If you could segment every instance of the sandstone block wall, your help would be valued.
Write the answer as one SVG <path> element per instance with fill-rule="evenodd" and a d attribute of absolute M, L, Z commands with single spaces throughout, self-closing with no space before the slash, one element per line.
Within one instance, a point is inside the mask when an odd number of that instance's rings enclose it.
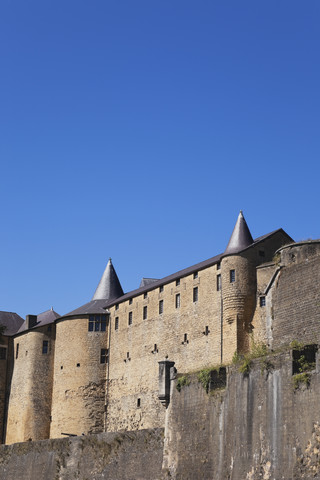
<path fill-rule="evenodd" d="M 59 438 L 64 433 L 80 435 L 82 434 L 99 433 L 104 431 L 104 416 L 106 389 L 106 363 L 100 363 L 101 348 L 108 349 L 108 331 L 102 332 L 88 332 L 88 315 L 80 318 L 65 319 L 56 323 L 56 345 L 54 367 L 54 376 L 52 402 L 52 419 L 50 433 L 50 438 Z"/>
<path fill-rule="evenodd" d="M 23 443 L 0 447 L 0 480 L 71 480 L 130 480 L 137 479 L 141 480 L 160 479 L 161 473 L 163 446 L 163 429 L 145 430 L 137 432 L 93 435 L 85 437 L 80 437 Z"/>
<path fill-rule="evenodd" d="M 39 440 L 49 438 L 51 407 L 51 401 L 53 377 L 53 370 L 55 335 L 55 325 L 47 325 L 26 332 L 14 338 L 13 367 L 13 372 L 10 392 L 7 425 L 6 443 L 11 443 L 25 441 L 30 439 L 35 440 Z M 42 354 L 43 348 L 43 341 L 48 341 L 48 350 L 46 354 Z"/>

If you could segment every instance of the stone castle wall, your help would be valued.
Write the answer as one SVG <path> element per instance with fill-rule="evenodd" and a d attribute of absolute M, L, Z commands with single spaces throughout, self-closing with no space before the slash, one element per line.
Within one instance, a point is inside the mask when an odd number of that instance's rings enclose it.
<path fill-rule="evenodd" d="M 30 439 L 35 440 L 41 440 L 49 437 L 51 409 L 51 399 L 53 379 L 53 366 L 55 347 L 55 325 L 50 325 L 31 330 L 23 334 L 17 336 L 14 340 L 14 366 L 10 392 L 7 425 L 6 443 L 22 442 Z M 47 353 L 43 353 L 43 341 L 48 342 L 48 348 Z"/>
<path fill-rule="evenodd" d="M 50 433 L 50 438 L 62 437 L 62 433 L 81 435 L 82 434 L 98 433 L 104 431 L 104 416 L 106 372 L 106 363 L 100 363 L 101 348 L 108 349 L 108 331 L 88 331 L 88 315 L 81 318 L 73 318 L 56 322 L 56 345 L 54 367 L 54 379 L 52 401 L 52 419 Z"/>

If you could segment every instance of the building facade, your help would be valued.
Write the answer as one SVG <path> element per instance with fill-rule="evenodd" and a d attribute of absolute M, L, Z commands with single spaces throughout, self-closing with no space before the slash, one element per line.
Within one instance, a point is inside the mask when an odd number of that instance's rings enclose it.
<path fill-rule="evenodd" d="M 225 252 L 162 279 L 143 279 L 138 289 L 124 294 L 115 270 L 110 259 L 91 301 L 66 315 L 60 316 L 53 310 L 16 322 L 15 327 L 2 335 L 3 347 L 7 349 L 6 359 L 0 360 L 1 388 L 2 396 L 0 400 L 3 442 L 8 443 L 111 431 L 163 427 L 166 407 L 159 399 L 159 362 L 173 362 L 178 372 L 191 372 L 215 365 L 231 363 L 234 354 L 249 352 L 252 341 L 264 343 L 270 351 L 288 343 L 298 336 L 307 342 L 319 337 L 319 319 L 320 241 L 310 241 L 297 244 L 281 229 L 253 240 L 241 211 Z M 4 323 L 6 312 L 2 312 L 0 324 L 10 325 L 9 316 Z"/>

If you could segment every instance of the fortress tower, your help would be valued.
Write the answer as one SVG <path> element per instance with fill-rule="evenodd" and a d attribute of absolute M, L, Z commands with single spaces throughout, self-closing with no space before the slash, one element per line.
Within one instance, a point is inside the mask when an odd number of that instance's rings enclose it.
<path fill-rule="evenodd" d="M 54 379 L 52 401 L 52 419 L 50 433 L 51 438 L 59 437 L 65 434 L 77 435 L 104 432 L 104 409 L 106 398 L 106 380 L 109 355 L 108 329 L 109 321 L 109 315 L 104 307 L 112 300 L 124 294 L 116 273 L 110 259 L 103 274 L 93 297 L 90 302 L 60 318 L 56 325 L 56 344 L 54 364 Z"/>

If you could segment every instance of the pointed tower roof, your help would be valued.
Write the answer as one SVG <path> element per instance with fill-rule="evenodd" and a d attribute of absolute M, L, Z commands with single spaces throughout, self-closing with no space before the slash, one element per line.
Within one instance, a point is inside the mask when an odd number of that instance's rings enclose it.
<path fill-rule="evenodd" d="M 239 252 L 247 247 L 253 243 L 253 239 L 251 235 L 250 231 L 244 218 L 242 211 L 240 211 L 237 221 L 224 254 L 230 254 Z"/>
<path fill-rule="evenodd" d="M 117 298 L 123 295 L 123 291 L 119 280 L 115 270 L 112 264 L 111 258 L 109 258 L 106 268 L 102 276 L 95 292 L 91 300 L 104 300 L 109 301 Z"/>

